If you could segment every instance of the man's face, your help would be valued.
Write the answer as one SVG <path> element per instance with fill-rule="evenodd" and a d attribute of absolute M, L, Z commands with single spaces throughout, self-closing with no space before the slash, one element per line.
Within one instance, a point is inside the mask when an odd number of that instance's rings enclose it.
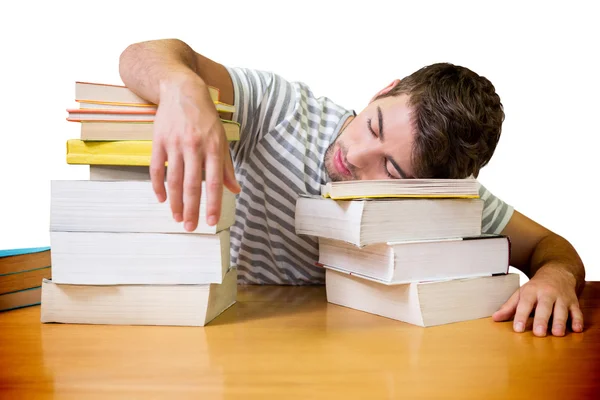
<path fill-rule="evenodd" d="M 351 121 L 330 146 L 325 155 L 325 167 L 332 181 L 357 180 L 395 179 L 414 178 L 411 162 L 413 139 L 413 131 L 410 120 L 410 109 L 407 103 L 408 95 L 401 95 L 372 101 L 366 108 Z"/>

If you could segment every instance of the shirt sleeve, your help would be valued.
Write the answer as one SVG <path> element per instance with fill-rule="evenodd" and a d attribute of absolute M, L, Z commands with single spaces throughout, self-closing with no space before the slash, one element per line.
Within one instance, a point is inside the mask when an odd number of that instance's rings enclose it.
<path fill-rule="evenodd" d="M 292 84 L 277 74 L 270 72 L 245 68 L 226 67 L 232 79 L 234 94 L 234 103 L 236 110 L 233 115 L 232 119 L 240 124 L 240 142 L 231 142 L 231 149 L 235 158 L 244 158 L 244 154 L 251 152 L 265 135 L 287 119 L 286 118 L 295 109 L 296 97 L 295 92 Z"/>
<path fill-rule="evenodd" d="M 514 211 L 513 207 L 494 195 L 482 185 L 480 183 L 479 193 L 480 197 L 484 202 L 482 220 L 482 232 L 490 234 L 500 234 L 507 224 L 512 216 Z"/>

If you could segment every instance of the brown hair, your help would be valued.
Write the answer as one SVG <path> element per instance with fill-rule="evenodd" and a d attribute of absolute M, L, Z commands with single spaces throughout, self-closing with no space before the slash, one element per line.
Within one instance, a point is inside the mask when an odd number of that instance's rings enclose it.
<path fill-rule="evenodd" d="M 500 98 L 489 80 L 466 68 L 447 63 L 437 63 L 420 69 L 402 80 L 390 91 L 378 98 L 409 94 L 408 104 L 412 109 L 412 123 L 416 130 L 412 156 L 413 171 L 414 176 L 420 178 L 465 178 L 471 175 L 477 177 L 480 169 L 488 163 L 494 152 L 501 133 L 501 127 L 505 117 Z"/>

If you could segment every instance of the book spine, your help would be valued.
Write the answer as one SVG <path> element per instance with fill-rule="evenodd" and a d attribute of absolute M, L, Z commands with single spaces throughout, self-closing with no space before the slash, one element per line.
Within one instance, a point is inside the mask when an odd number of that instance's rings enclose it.
<path fill-rule="evenodd" d="M 507 264 L 506 273 L 508 274 L 510 266 L 511 255 L 512 251 L 512 243 L 509 236 L 505 236 L 506 240 L 507 240 L 508 250 L 507 254 L 508 254 Z"/>

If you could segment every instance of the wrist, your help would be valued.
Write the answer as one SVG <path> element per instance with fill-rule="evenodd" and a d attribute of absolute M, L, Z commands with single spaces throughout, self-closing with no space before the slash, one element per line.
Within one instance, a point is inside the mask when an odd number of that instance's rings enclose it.
<path fill-rule="evenodd" d="M 199 86 L 206 86 L 203 80 L 194 72 L 188 69 L 183 69 L 181 70 L 173 71 L 166 75 L 166 76 L 159 80 L 159 100 L 168 97 L 173 96 L 174 93 L 181 93 L 182 89 L 192 86 L 198 87 Z"/>
<path fill-rule="evenodd" d="M 536 273 L 543 276 L 546 275 L 551 275 L 560 277 L 564 281 L 571 286 L 575 288 L 578 286 L 578 282 L 577 275 L 571 269 L 568 265 L 557 263 L 550 263 L 541 267 Z"/>

